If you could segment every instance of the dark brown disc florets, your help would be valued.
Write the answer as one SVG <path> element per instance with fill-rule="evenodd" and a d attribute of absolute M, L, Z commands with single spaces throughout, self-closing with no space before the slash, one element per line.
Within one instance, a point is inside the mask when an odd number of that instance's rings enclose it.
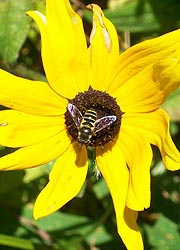
<path fill-rule="evenodd" d="M 98 146 L 103 145 L 112 140 L 119 131 L 121 123 L 121 118 L 123 113 L 117 103 L 115 99 L 105 92 L 89 89 L 90 90 L 77 94 L 70 102 L 71 104 L 76 107 L 76 108 L 80 113 L 82 115 L 81 119 L 83 119 L 83 117 L 86 113 L 88 110 L 92 110 L 96 111 L 97 116 L 96 119 L 97 120 L 103 117 L 110 116 L 116 116 L 116 120 L 109 126 L 106 127 L 101 130 L 100 130 L 96 133 L 92 128 L 92 134 L 90 139 L 88 143 L 83 143 L 87 146 Z M 70 112 L 67 107 L 67 110 L 65 114 L 65 122 L 67 129 L 68 133 L 71 135 L 74 140 L 79 141 L 79 130 L 81 129 L 82 125 L 77 123 L 73 118 L 71 113 Z"/>

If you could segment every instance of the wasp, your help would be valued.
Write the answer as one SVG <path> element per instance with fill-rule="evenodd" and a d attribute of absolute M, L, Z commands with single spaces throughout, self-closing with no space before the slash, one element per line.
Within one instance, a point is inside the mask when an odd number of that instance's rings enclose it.
<path fill-rule="evenodd" d="M 98 119 L 97 118 L 97 111 L 92 108 L 88 109 L 83 116 L 76 106 L 70 103 L 69 103 L 67 108 L 77 128 L 78 132 L 78 137 L 77 139 L 80 144 L 83 144 L 87 146 L 90 144 L 92 136 L 94 136 L 100 131 L 112 125 L 116 120 L 117 119 L 115 115 L 105 116 Z"/>

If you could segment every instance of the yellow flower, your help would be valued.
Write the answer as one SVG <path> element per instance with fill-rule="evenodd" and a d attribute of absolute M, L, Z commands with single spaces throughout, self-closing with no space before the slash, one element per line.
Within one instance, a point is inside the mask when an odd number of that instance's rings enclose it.
<path fill-rule="evenodd" d="M 40 29 L 42 40 L 42 57 L 48 83 L 26 80 L 0 70 L 0 104 L 10 109 L 0 111 L 0 143 L 5 146 L 18 148 L 15 152 L 0 158 L 0 170 L 6 170 L 23 169 L 38 166 L 55 159 L 56 161 L 52 169 L 49 182 L 39 195 L 34 208 L 34 217 L 37 218 L 48 215 L 61 207 L 78 194 L 85 180 L 88 168 L 87 154 L 86 149 L 96 149 L 96 162 L 109 188 L 114 204 L 117 219 L 118 231 L 127 248 L 131 250 L 143 250 L 143 243 L 136 222 L 138 211 L 150 207 L 150 167 L 152 159 L 152 152 L 150 144 L 156 145 L 160 150 L 164 164 L 168 170 L 177 170 L 180 166 L 180 154 L 173 143 L 169 133 L 169 119 L 167 113 L 160 108 L 166 97 L 180 85 L 180 30 L 175 31 L 154 39 L 143 42 L 131 48 L 119 55 L 118 39 L 115 29 L 111 22 L 105 18 L 100 8 L 94 4 L 88 6 L 93 12 L 93 26 L 88 49 L 81 19 L 72 9 L 68 0 L 46 0 L 46 16 L 36 11 L 27 12 L 36 22 Z M 93 130 L 99 130 L 95 134 Z M 83 126 L 82 121 L 87 123 Z"/>

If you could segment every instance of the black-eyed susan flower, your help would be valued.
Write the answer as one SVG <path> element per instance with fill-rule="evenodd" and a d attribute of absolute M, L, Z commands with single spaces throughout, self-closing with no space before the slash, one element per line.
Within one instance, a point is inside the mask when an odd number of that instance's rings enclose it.
<path fill-rule="evenodd" d="M 100 8 L 93 4 L 88 6 L 93 12 L 93 26 L 90 39 L 90 46 L 87 45 L 81 19 L 72 9 L 68 0 L 46 0 L 46 16 L 36 11 L 31 11 L 27 14 L 34 19 L 40 28 L 42 43 L 42 57 L 48 83 L 32 81 L 17 77 L 2 70 L 0 72 L 0 104 L 9 108 L 0 112 L 0 144 L 5 146 L 19 148 L 14 152 L 0 158 L 0 170 L 24 169 L 39 166 L 56 158 L 56 161 L 52 169 L 49 182 L 39 195 L 36 201 L 34 209 L 34 215 L 35 219 L 48 215 L 61 207 L 78 194 L 85 180 L 88 168 L 88 158 L 87 149 L 96 150 L 96 155 L 94 159 L 108 186 L 113 200 L 117 219 L 118 231 L 127 248 L 131 250 L 143 250 L 143 243 L 136 222 L 138 211 L 150 207 L 150 167 L 152 159 L 152 152 L 150 144 L 156 145 L 160 150 L 164 164 L 168 170 L 177 170 L 180 166 L 180 154 L 173 143 L 169 133 L 169 119 L 167 113 L 159 107 L 171 92 L 178 88 L 180 84 L 180 30 L 175 31 L 154 39 L 143 42 L 131 48 L 119 55 L 118 39 L 115 29 L 111 22 L 105 18 Z"/>

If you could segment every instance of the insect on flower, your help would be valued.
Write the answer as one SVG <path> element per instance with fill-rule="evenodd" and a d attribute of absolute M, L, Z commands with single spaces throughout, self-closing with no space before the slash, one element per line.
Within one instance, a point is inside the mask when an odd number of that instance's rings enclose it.
<path fill-rule="evenodd" d="M 98 5 L 92 4 L 86 6 L 93 11 L 92 29 L 88 43 L 87 42 L 82 19 L 72 8 L 69 0 L 46 0 L 46 16 L 37 11 L 30 11 L 26 13 L 35 20 L 40 30 L 42 43 L 42 60 L 48 84 L 40 81 L 34 81 L 15 76 L 0 69 L 0 105 L 7 109 L 0 111 L 0 146 L 14 148 L 13 152 L 0 157 L 0 171 L 19 170 L 40 166 L 55 160 L 54 164 L 51 170 L 49 181 L 37 198 L 34 208 L 34 218 L 37 219 L 48 215 L 58 210 L 75 197 L 84 185 L 89 168 L 94 171 L 97 179 L 99 175 L 99 170 L 107 185 L 111 194 L 116 216 L 118 232 L 128 250 L 144 250 L 143 241 L 137 223 L 138 212 L 148 208 L 151 202 L 151 181 L 150 168 L 153 156 L 151 145 L 158 147 L 164 164 L 168 170 L 175 171 L 180 168 L 180 153 L 174 144 L 169 132 L 169 115 L 160 107 L 170 94 L 180 86 L 180 29 L 173 31 L 162 36 L 144 41 L 120 53 L 118 36 L 116 30 L 111 21 L 106 18 Z M 86 145 L 79 148 L 79 144 Z"/>
<path fill-rule="evenodd" d="M 87 110 L 83 116 L 76 106 L 70 103 L 68 105 L 68 110 L 74 122 L 77 127 L 78 131 L 78 142 L 85 145 L 89 145 L 92 136 L 93 136 L 100 131 L 106 128 L 111 126 L 116 120 L 116 116 L 115 115 L 105 116 L 98 119 L 97 118 L 97 113 L 95 109 L 91 108 Z"/>

